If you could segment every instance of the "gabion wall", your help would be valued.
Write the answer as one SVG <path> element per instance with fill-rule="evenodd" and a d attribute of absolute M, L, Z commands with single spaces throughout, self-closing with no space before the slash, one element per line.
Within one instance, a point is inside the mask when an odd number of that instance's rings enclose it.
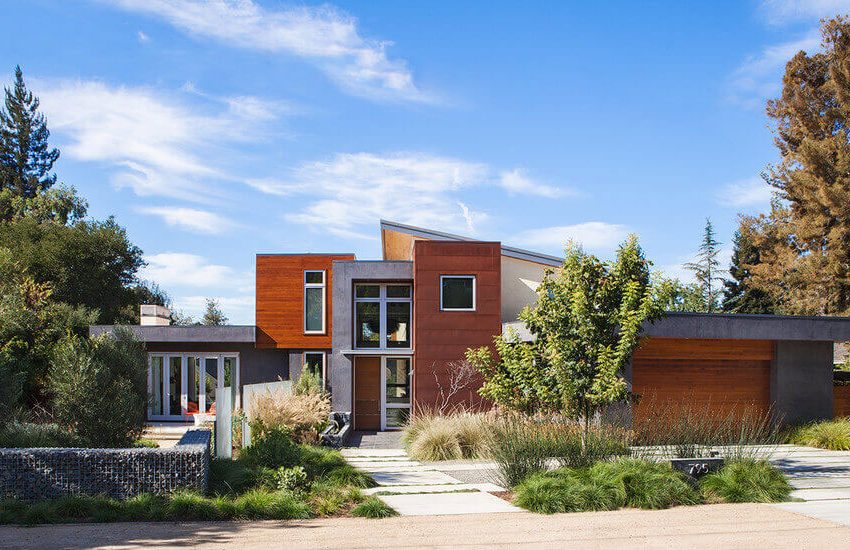
<path fill-rule="evenodd" d="M 208 485 L 210 457 L 210 430 L 196 429 L 187 431 L 175 447 L 164 449 L 143 448 L 121 449 L 37 448 L 14 449 L 0 448 L 0 497 L 27 500 L 44 500 L 71 494 L 102 495 L 122 500 L 143 493 L 167 494 L 179 489 L 189 489 L 206 492 Z"/>

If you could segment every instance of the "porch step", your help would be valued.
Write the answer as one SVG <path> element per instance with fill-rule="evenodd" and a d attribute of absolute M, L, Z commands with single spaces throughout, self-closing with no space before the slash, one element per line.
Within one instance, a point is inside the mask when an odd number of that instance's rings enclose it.
<path fill-rule="evenodd" d="M 174 446 L 180 440 L 187 430 L 194 428 L 194 423 L 149 423 L 144 430 L 142 437 L 157 442 L 161 448 L 166 448 Z"/>

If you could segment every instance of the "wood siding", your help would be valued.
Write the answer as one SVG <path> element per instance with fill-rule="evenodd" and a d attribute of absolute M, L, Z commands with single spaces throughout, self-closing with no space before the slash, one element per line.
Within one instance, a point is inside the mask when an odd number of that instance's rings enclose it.
<path fill-rule="evenodd" d="M 850 416 L 850 386 L 833 386 L 833 391 L 834 401 L 833 408 L 835 417 L 839 417 Z"/>
<path fill-rule="evenodd" d="M 649 338 L 643 342 L 632 358 L 632 390 L 639 398 L 634 410 L 634 420 L 637 425 L 662 411 L 677 407 L 685 407 L 724 417 L 730 414 L 743 415 L 764 415 L 770 410 L 770 369 L 775 347 L 772 341 Z"/>
<path fill-rule="evenodd" d="M 415 407 L 432 407 L 437 403 L 440 384 L 447 389 L 454 363 L 462 361 L 468 348 L 492 345 L 494 335 L 501 334 L 501 248 L 498 242 L 457 242 L 420 240 L 414 243 L 414 357 L 413 402 Z M 440 311 L 440 275 L 474 275 L 476 279 L 476 311 Z M 477 406 L 482 402 L 476 391 L 481 382 L 477 377 L 466 389 L 454 397 L 453 403 Z"/>
<path fill-rule="evenodd" d="M 307 254 L 303 255 L 256 255 L 256 306 L 257 348 L 325 349 L 331 347 L 332 321 L 332 261 L 337 260 L 354 260 L 354 254 L 334 255 Z M 326 309 L 325 330 L 324 334 L 304 334 L 304 270 L 322 270 L 326 272 L 325 291 Z"/>
<path fill-rule="evenodd" d="M 353 424 L 355 430 L 381 430 L 381 390 L 380 383 L 381 377 L 380 373 L 381 361 L 380 357 L 356 357 L 354 363 L 354 419 Z"/>

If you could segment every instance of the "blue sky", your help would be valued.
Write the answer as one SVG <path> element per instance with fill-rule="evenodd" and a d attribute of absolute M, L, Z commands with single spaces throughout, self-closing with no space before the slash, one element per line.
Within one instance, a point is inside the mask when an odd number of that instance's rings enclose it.
<path fill-rule="evenodd" d="M 0 34 L 0 63 L 8 82 L 17 63 L 41 102 L 62 157 L 56 166 L 60 179 L 88 197 L 92 217 L 115 215 L 150 262 L 141 275 L 162 285 L 184 312 L 197 315 L 206 296 L 219 298 L 232 323 L 253 323 L 253 255 L 264 252 L 354 252 L 363 260 L 380 257 L 378 221 L 381 217 L 557 254 L 571 237 L 595 253 L 608 257 L 628 232 L 636 232 L 655 266 L 677 276 L 698 245 L 705 217 L 711 217 L 727 249 L 739 214 L 766 210 L 770 194 L 757 174 L 777 158 L 763 104 L 778 91 L 784 64 L 797 50 L 819 48 L 818 18 L 848 11 L 848 1 L 688 2 L 341 2 L 322 4 L 263 1 L 118 0 L 112 1 L 28 0 L 4 5 L 4 32 Z"/>

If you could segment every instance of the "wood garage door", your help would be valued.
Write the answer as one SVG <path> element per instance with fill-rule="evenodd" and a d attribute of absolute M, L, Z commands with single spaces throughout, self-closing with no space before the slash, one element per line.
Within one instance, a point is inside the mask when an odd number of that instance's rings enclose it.
<path fill-rule="evenodd" d="M 632 358 L 632 386 L 639 399 L 634 409 L 634 420 L 637 425 L 663 410 L 669 411 L 677 407 L 687 407 L 725 418 L 731 415 L 766 415 L 770 409 L 770 367 L 774 352 L 773 342 L 757 340 L 708 340 L 649 338 L 643 342 Z"/>
<path fill-rule="evenodd" d="M 381 378 L 380 373 L 381 361 L 380 357 L 356 357 L 354 372 L 354 430 L 376 431 L 381 429 Z"/>

